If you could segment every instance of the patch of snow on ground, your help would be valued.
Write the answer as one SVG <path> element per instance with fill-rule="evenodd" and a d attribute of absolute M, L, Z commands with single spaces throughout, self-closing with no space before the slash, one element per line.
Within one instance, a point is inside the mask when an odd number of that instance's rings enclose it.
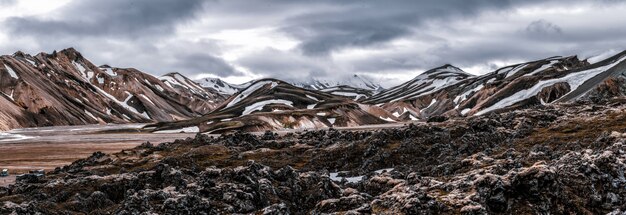
<path fill-rule="evenodd" d="M 163 134 L 172 133 L 183 133 L 181 132 L 188 133 L 198 133 L 200 130 L 198 126 L 192 126 L 194 127 L 189 127 L 173 130 L 164 130 L 153 132 L 156 133 L 165 133 Z"/>
<path fill-rule="evenodd" d="M 331 92 L 331 94 L 340 96 L 349 97 L 351 98 L 354 97 L 354 100 L 358 100 L 363 97 L 367 97 L 366 95 L 352 92 Z"/>
<path fill-rule="evenodd" d="M 255 111 L 259 111 L 262 110 L 265 105 L 270 104 L 284 104 L 288 106 L 293 107 L 293 102 L 285 100 L 279 99 L 272 99 L 274 100 L 269 100 L 258 102 L 246 107 L 242 114 L 243 115 L 247 115 Z"/>
<path fill-rule="evenodd" d="M 314 109 L 317 104 L 310 104 L 312 105 L 308 105 L 307 108 L 308 109 Z"/>
<path fill-rule="evenodd" d="M 330 173 L 330 178 L 331 180 L 339 182 L 343 180 L 344 178 L 349 183 L 357 183 L 363 180 L 364 176 L 348 177 L 339 177 L 338 174 L 340 173 Z"/>
<path fill-rule="evenodd" d="M 324 112 L 320 112 L 315 115 L 322 116 L 326 116 L 326 113 Z"/>
<path fill-rule="evenodd" d="M 19 79 L 19 77 L 13 69 L 9 66 L 5 64 L 6 65 L 4 65 L 10 76 L 16 79 Z"/>
<path fill-rule="evenodd" d="M 389 172 L 394 170 L 394 168 L 385 168 L 387 169 L 382 169 L 374 171 L 375 173 L 380 174 L 384 172 Z"/>
<path fill-rule="evenodd" d="M 463 115 L 465 115 L 472 109 L 469 108 L 467 108 L 461 111 L 462 116 Z"/>

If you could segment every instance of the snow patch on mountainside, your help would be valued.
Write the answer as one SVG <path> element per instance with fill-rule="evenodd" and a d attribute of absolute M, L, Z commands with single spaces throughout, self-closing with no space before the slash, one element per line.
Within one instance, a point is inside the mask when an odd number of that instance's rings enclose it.
<path fill-rule="evenodd" d="M 474 115 L 481 115 L 494 110 L 505 108 L 518 102 L 532 97 L 537 95 L 543 88 L 548 87 L 560 82 L 567 82 L 571 88 L 570 93 L 574 91 L 586 81 L 607 70 L 624 61 L 626 57 L 623 57 L 618 60 L 608 65 L 603 66 L 587 70 L 572 73 L 560 78 L 545 80 L 540 81 L 532 87 L 528 89 L 523 89 L 508 97 L 504 98 L 493 105 L 478 112 Z"/>
<path fill-rule="evenodd" d="M 4 66 L 8 72 L 11 77 L 15 79 L 19 79 L 19 77 L 13 69 L 9 66 L 5 64 Z"/>
<path fill-rule="evenodd" d="M 278 83 L 274 81 L 260 81 L 253 84 L 240 93 L 239 95 L 226 105 L 226 108 L 232 107 L 234 105 L 238 103 L 247 97 L 251 94 L 268 84 L 270 84 L 272 89 L 278 85 Z"/>
<path fill-rule="evenodd" d="M 273 100 L 268 100 L 255 103 L 249 106 L 245 107 L 245 109 L 242 114 L 243 115 L 247 115 L 255 111 L 259 111 L 263 109 L 265 105 L 272 104 L 283 104 L 288 106 L 293 107 L 293 102 L 281 99 L 271 99 Z"/>
<path fill-rule="evenodd" d="M 203 78 L 195 81 L 201 86 L 205 88 L 212 89 L 216 91 L 221 94 L 230 95 L 232 95 L 236 93 L 244 87 L 227 83 L 217 78 Z"/>

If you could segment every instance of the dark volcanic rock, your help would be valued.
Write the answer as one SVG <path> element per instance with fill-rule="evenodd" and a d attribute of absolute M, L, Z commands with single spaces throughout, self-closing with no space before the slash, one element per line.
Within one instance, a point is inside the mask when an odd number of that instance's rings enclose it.
<path fill-rule="evenodd" d="M 364 131 L 320 130 L 281 135 L 270 132 L 258 135 L 239 132 L 214 138 L 204 135 L 155 146 L 146 143 L 134 149 L 110 155 L 98 153 L 55 171 L 38 181 L 21 181 L 17 184 L 0 190 L 0 214 L 69 214 L 76 213 L 99 214 L 136 214 L 147 213 L 170 214 L 470 214 L 619 214 L 626 209 L 625 147 L 626 135 L 626 104 L 618 99 L 605 104 L 578 103 L 537 107 L 510 112 L 469 118 L 451 118 L 443 122 L 414 124 L 400 128 Z"/>

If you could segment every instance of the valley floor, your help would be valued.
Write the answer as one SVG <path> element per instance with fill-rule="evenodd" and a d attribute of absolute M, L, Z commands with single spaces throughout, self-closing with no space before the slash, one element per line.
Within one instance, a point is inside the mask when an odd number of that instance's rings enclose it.
<path fill-rule="evenodd" d="M 114 153 L 126 149 L 131 149 L 142 143 L 149 141 L 156 144 L 196 136 L 188 133 L 164 134 L 141 133 L 137 129 L 141 128 L 144 124 L 129 124 L 125 125 L 99 125 L 44 127 L 36 128 L 16 129 L 1 133 L 0 138 L 0 169 L 9 169 L 12 175 L 26 173 L 31 170 L 37 170 L 42 169 L 48 171 L 67 165 L 79 159 L 87 158 L 95 152 Z M 13 182 L 8 179 L 0 178 L 0 185 L 4 186 Z"/>

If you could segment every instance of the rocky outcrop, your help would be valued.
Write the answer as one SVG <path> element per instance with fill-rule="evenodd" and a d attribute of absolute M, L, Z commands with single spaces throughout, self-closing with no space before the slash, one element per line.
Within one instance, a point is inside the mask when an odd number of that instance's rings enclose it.
<path fill-rule="evenodd" d="M 358 131 L 320 130 L 279 135 L 271 132 L 255 135 L 241 132 L 216 136 L 199 135 L 195 137 L 155 146 L 149 143 L 114 154 L 97 153 L 90 157 L 54 171 L 41 180 L 29 182 L 23 181 L 0 192 L 0 213 L 30 213 L 59 214 L 76 213 L 99 214 L 133 214 L 146 213 L 169 214 L 302 214 L 307 213 L 380 214 L 619 214 L 626 210 L 624 167 L 626 160 L 624 127 L 626 103 L 622 100 L 612 100 L 603 104 L 580 103 L 540 106 L 503 113 L 491 113 L 487 116 L 449 119 L 443 122 L 413 124 L 402 128 Z"/>

